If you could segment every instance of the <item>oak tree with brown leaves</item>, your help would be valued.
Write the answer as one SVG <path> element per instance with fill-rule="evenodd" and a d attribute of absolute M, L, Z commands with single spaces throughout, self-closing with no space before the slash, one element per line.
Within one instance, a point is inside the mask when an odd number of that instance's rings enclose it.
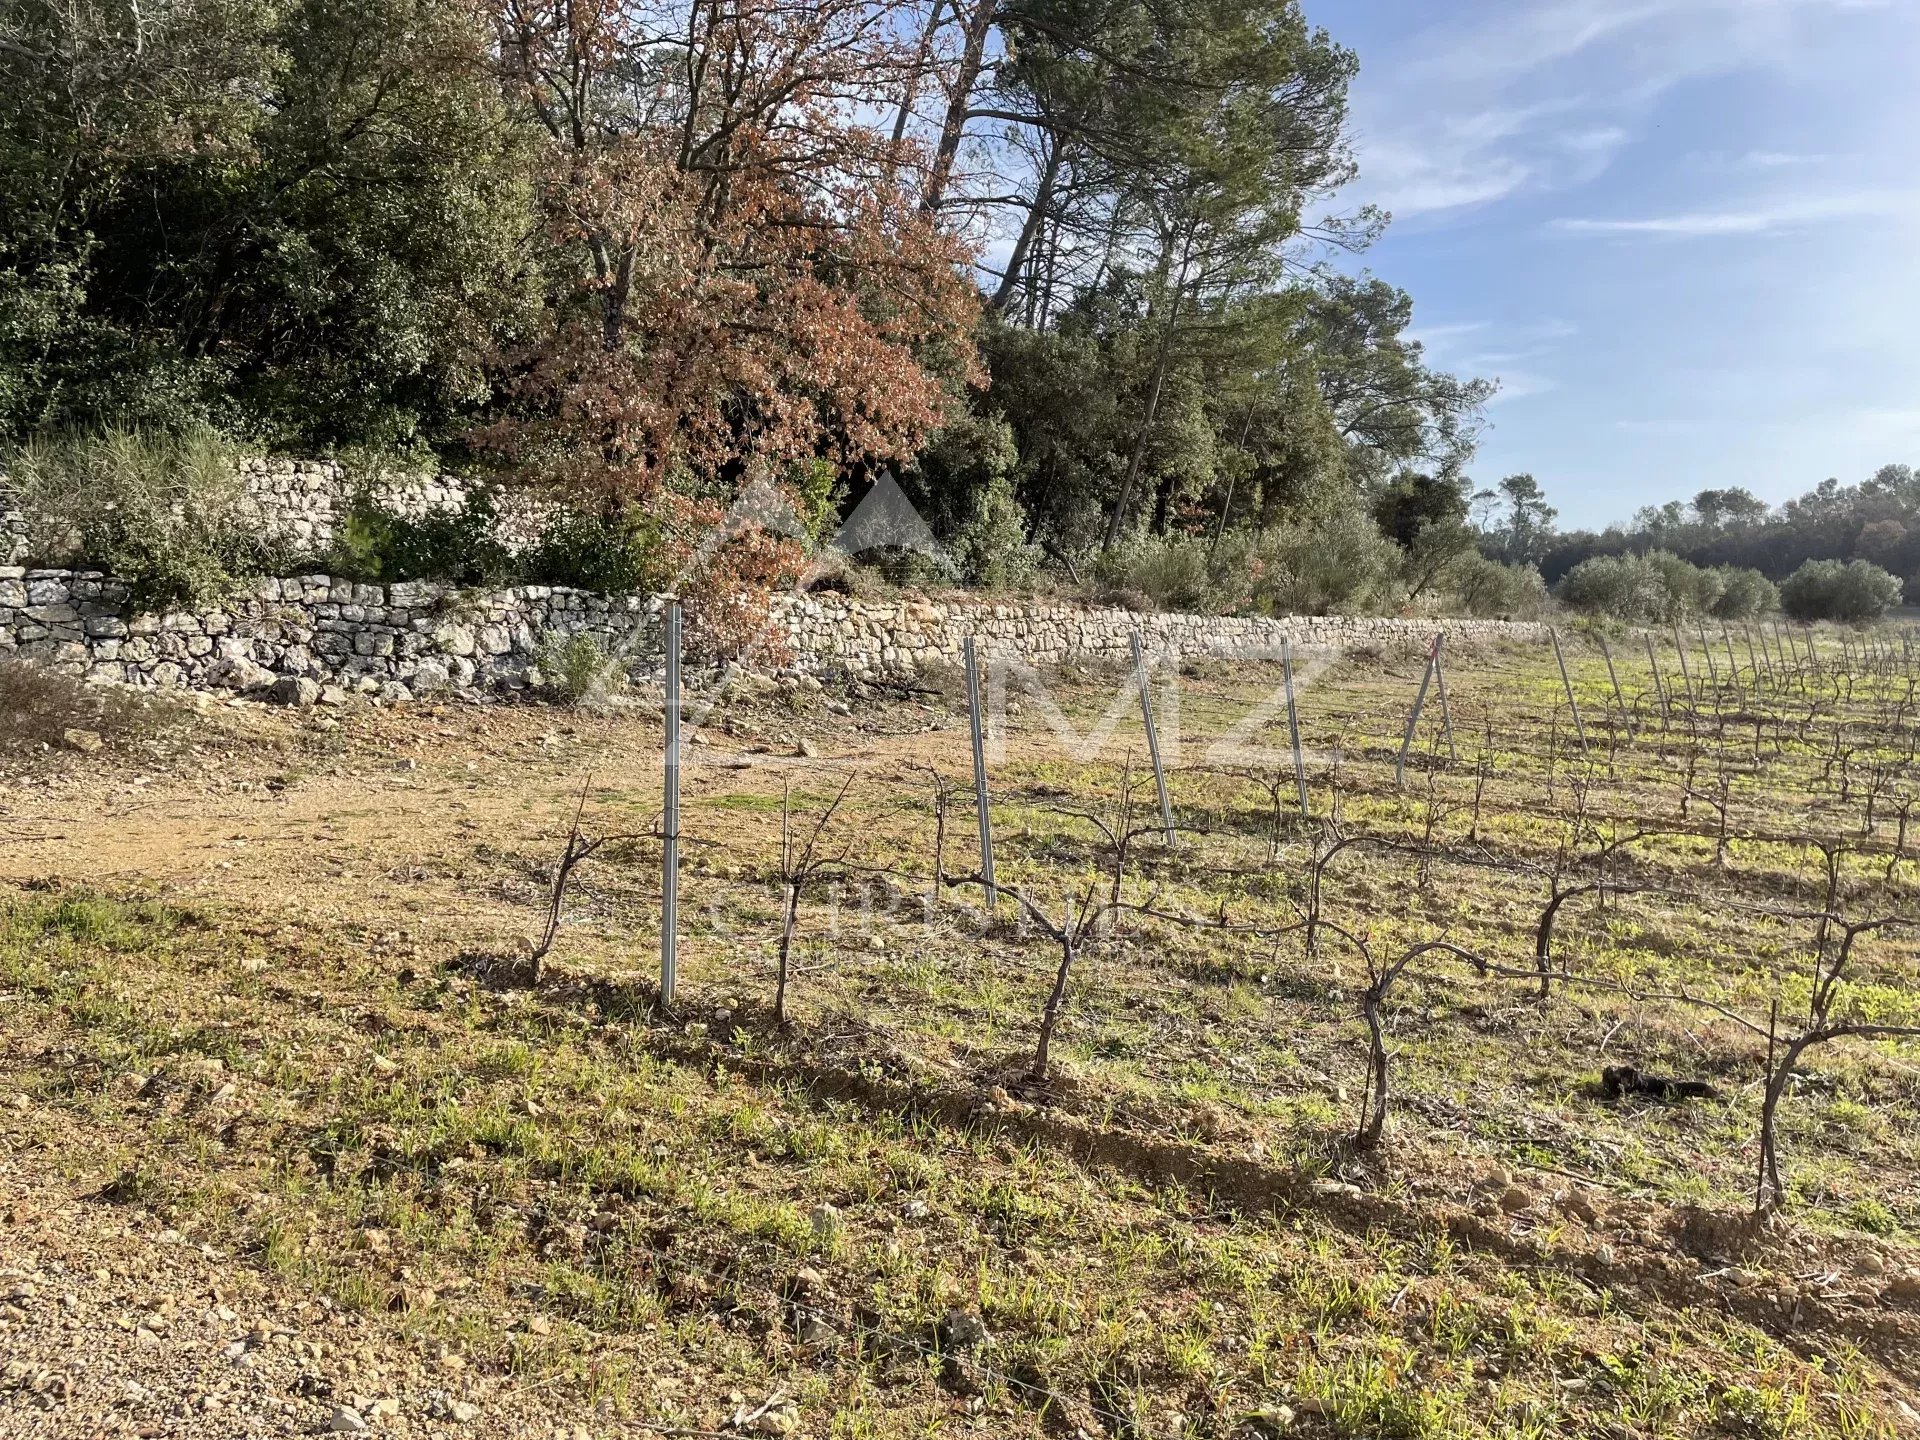
<path fill-rule="evenodd" d="M 870 101 L 903 83 L 922 62 L 913 28 L 894 4 L 823 0 L 797 7 L 766 0 L 698 0 L 692 5 L 633 5 L 614 0 L 494 0 L 499 59 L 509 93 L 532 112 L 550 140 L 543 194 L 555 265 L 550 327 L 514 356 L 516 408 L 489 436 L 524 466 L 575 494 L 650 502 L 673 476 L 676 490 L 724 497 L 756 470 L 778 482 L 788 467 L 823 457 L 844 469 L 905 457 L 941 420 L 953 381 L 975 378 L 970 336 L 978 301 L 964 274 L 965 247 L 918 207 L 909 186 L 918 164 L 909 139 L 893 137 Z"/>

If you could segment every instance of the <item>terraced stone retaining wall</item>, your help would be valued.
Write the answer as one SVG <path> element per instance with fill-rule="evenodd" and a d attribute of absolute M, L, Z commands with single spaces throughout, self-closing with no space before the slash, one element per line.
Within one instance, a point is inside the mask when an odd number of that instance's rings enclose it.
<path fill-rule="evenodd" d="M 434 692 L 525 687 L 569 638 L 583 635 L 637 680 L 656 673 L 660 658 L 659 596 L 606 596 L 545 586 L 469 592 L 423 583 L 370 586 L 321 575 L 265 580 L 224 607 L 192 614 L 142 615 L 128 611 L 125 588 L 106 574 L 0 567 L 0 654 L 34 659 L 97 679 L 146 687 L 272 691 L 280 698 L 306 702 L 333 685 L 400 699 Z M 964 637 L 974 634 L 984 654 L 1015 657 L 1037 666 L 1073 659 L 1125 659 L 1135 632 L 1151 652 L 1211 657 L 1275 653 L 1283 639 L 1301 650 L 1327 647 L 1405 649 L 1425 646 L 1438 628 L 1458 642 L 1544 639 L 1544 627 L 1528 623 L 1348 617 L 1261 619 L 1136 614 L 1122 610 L 982 600 L 868 599 L 808 594 L 777 597 L 768 621 L 767 644 L 741 661 L 750 670 L 871 680 L 920 674 L 960 662 Z"/>
<path fill-rule="evenodd" d="M 782 597 L 774 616 L 787 648 L 810 669 L 860 676 L 911 674 L 931 666 L 961 664 L 965 637 L 973 635 L 982 654 L 1013 656 L 1035 666 L 1079 659 L 1126 659 L 1135 633 L 1150 654 L 1277 659 L 1283 641 L 1299 651 L 1369 647 L 1388 650 L 1424 648 L 1439 631 L 1453 644 L 1504 640 L 1545 641 L 1548 628 L 1540 623 L 1407 617 L 1288 617 L 1275 619 L 1174 614 L 1141 614 L 1123 609 L 969 598 L 948 602 L 917 597 L 866 602 L 830 594 Z"/>
<path fill-rule="evenodd" d="M 434 513 L 461 509 L 467 500 L 473 483 L 458 477 L 400 470 L 358 479 L 337 461 L 244 456 L 237 462 L 247 508 L 263 536 L 291 555 L 314 557 L 325 554 L 343 530 L 359 488 L 385 513 L 416 520 Z M 58 552 L 75 542 L 42 536 L 36 546 L 32 525 L 19 500 L 0 473 L 0 564 L 18 566 L 63 558 Z M 546 518 L 546 510 L 533 496 L 504 497 L 496 531 L 510 549 L 522 548 L 537 538 Z M 34 554 L 35 549 L 54 550 L 55 554 Z"/>

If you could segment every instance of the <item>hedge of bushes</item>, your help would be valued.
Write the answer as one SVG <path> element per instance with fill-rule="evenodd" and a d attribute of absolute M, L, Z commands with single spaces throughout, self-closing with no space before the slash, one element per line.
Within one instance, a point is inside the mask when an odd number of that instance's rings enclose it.
<path fill-rule="evenodd" d="M 1670 552 L 1656 551 L 1593 557 L 1583 562 L 1562 578 L 1553 595 L 1564 606 L 1572 611 L 1632 624 L 1671 624 L 1707 616 L 1724 620 L 1746 620 L 1770 613 L 1779 607 L 1779 592 L 1759 571 L 1730 567 L 1698 567 Z"/>
<path fill-rule="evenodd" d="M 1900 602 L 1903 587 L 1899 578 L 1877 565 L 1858 559 L 1848 562 L 1831 559 L 1806 561 L 1779 587 L 1781 608 L 1792 618 L 1805 621 L 1830 620 L 1857 623 L 1877 618 Z"/>

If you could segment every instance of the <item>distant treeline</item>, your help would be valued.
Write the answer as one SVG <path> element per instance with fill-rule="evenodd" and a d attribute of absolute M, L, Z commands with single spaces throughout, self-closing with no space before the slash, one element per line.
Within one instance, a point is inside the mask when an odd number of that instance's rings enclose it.
<path fill-rule="evenodd" d="M 1590 557 L 1667 552 L 1700 567 L 1735 567 L 1757 571 L 1777 585 L 1810 561 L 1863 561 L 1892 573 L 1901 583 L 1909 600 L 1920 600 L 1920 474 L 1906 464 L 1889 464 L 1859 484 L 1847 485 L 1831 478 L 1799 497 L 1772 508 L 1742 487 L 1703 490 L 1690 501 L 1640 509 L 1631 524 L 1599 531 L 1572 531 L 1553 535 L 1540 554 L 1542 577 L 1553 586 Z"/>

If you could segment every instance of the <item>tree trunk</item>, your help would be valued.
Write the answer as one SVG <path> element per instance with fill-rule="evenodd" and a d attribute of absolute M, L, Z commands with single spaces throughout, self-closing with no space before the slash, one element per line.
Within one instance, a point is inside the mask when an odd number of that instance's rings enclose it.
<path fill-rule="evenodd" d="M 1118 540 L 1141 470 L 1146 448 L 1151 438 L 1166 377 L 1171 361 L 1188 272 L 1191 237 L 1190 231 L 1183 245 L 1182 259 L 1162 332 L 1146 406 L 1122 485 L 1108 524 L 1102 548 L 1103 552 L 1110 552 Z"/>
<path fill-rule="evenodd" d="M 1801 1054 L 1816 1037 L 1804 1034 L 1789 1042 L 1782 1056 L 1770 1075 L 1764 1096 L 1760 1122 L 1760 1163 L 1767 1191 L 1764 1209 L 1769 1211 L 1781 1209 L 1785 1205 L 1786 1193 L 1779 1171 L 1776 1126 L 1777 1111 L 1794 1066 Z"/>
<path fill-rule="evenodd" d="M 1118 540 L 1140 475 L 1146 448 L 1151 438 L 1172 355 L 1175 318 L 1172 314 L 1164 328 L 1146 405 L 1122 484 L 1109 520 L 1102 546 L 1103 552 L 1111 551 Z"/>
<path fill-rule="evenodd" d="M 1053 987 L 1044 1008 L 1030 1078 L 1043 1084 L 1050 1076 L 1050 1048 L 1062 1008 L 1074 958 L 1073 924 L 1074 918 L 1070 902 L 1060 938 L 1062 952 Z"/>
<path fill-rule="evenodd" d="M 1173 320 L 1171 316 L 1163 334 L 1145 410 L 1119 494 L 1109 520 L 1102 547 L 1103 551 L 1111 551 L 1119 537 L 1143 463 L 1145 450 L 1151 437 L 1172 352 Z"/>
<path fill-rule="evenodd" d="M 1162 475 L 1155 488 L 1153 513 L 1150 524 L 1150 532 L 1156 536 L 1164 537 L 1168 531 L 1173 493 L 1177 480 L 1177 473 L 1169 472 Z"/>
<path fill-rule="evenodd" d="M 791 967 L 790 963 L 791 951 L 797 925 L 797 915 L 801 885 L 796 881 L 789 880 L 778 956 L 777 984 L 774 1008 L 774 1019 L 779 1026 L 784 1027 L 788 1024 L 787 1001 Z"/>
<path fill-rule="evenodd" d="M 631 293 L 635 251 L 629 244 L 620 249 L 603 301 L 603 345 L 608 354 L 615 352 L 624 347 L 627 310 Z"/>
<path fill-rule="evenodd" d="M 892 135 L 892 141 L 897 150 L 902 143 L 916 97 L 919 79 L 925 71 L 934 39 L 941 25 L 947 0 L 936 0 L 921 37 L 914 67 L 908 76 Z"/>
<path fill-rule="evenodd" d="M 1365 1149 L 1377 1147 L 1383 1135 L 1388 1113 L 1389 1060 L 1379 1009 L 1383 997 L 1375 986 L 1363 995 L 1363 1016 L 1369 1032 L 1369 1070 L 1361 1124 L 1356 1136 L 1356 1146 Z"/>
<path fill-rule="evenodd" d="M 1018 278 L 1025 265 L 1034 240 L 1038 233 L 1051 199 L 1061 162 L 1061 145 L 1055 142 L 1050 145 L 1048 157 L 1040 178 L 1033 201 L 1017 239 L 999 286 L 990 302 L 993 309 L 1004 313 L 1018 286 Z"/>
<path fill-rule="evenodd" d="M 981 0 L 967 22 L 965 44 L 944 118 L 934 160 L 921 203 L 922 211 L 936 211 L 943 202 L 971 106 L 972 95 L 983 65 L 985 43 L 997 10 L 997 0 Z"/>
<path fill-rule="evenodd" d="M 1552 895 L 1539 920 L 1535 938 L 1535 956 L 1539 982 L 1538 997 L 1544 1001 L 1551 997 L 1552 947 L 1555 924 L 1561 908 L 1566 901 L 1595 887 L 1579 886 L 1564 890 L 1559 889 L 1556 877 Z"/>
<path fill-rule="evenodd" d="M 1207 556 L 1211 562 L 1223 537 L 1228 524 L 1238 478 L 1237 467 L 1229 476 L 1229 484 L 1224 498 L 1213 539 Z M 1237 448 L 1244 452 L 1251 426 L 1253 415 L 1252 405 L 1248 406 Z"/>

